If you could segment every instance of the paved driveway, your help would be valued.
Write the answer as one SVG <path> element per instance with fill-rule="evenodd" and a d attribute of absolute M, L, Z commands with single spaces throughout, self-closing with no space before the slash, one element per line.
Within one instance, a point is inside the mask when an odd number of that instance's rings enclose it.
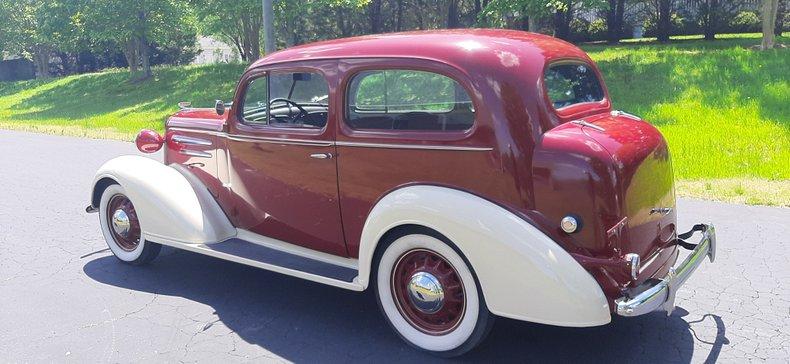
<path fill-rule="evenodd" d="M 353 361 L 378 362 L 436 360 L 408 348 L 388 328 L 371 294 L 358 294 L 187 252 L 170 250 L 148 267 L 133 267 L 119 263 L 106 251 L 95 214 L 84 214 L 92 174 L 102 162 L 117 155 L 137 152 L 129 143 L 0 131 L 0 362 L 53 362 L 250 361 L 344 362 Z M 682 199 L 678 205 L 682 229 L 708 219 L 717 225 L 720 246 L 716 264 L 703 266 L 678 294 L 678 307 L 670 318 L 659 312 L 632 319 L 620 319 L 600 328 L 567 329 L 499 319 L 490 337 L 479 349 L 461 359 L 466 361 L 571 362 L 586 361 L 633 362 L 767 361 L 788 363 L 790 352 L 790 209 L 754 207 Z"/>

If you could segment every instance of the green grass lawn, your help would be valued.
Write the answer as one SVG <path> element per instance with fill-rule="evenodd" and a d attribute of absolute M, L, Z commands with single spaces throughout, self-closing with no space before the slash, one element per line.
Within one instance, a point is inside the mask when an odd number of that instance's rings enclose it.
<path fill-rule="evenodd" d="M 751 48 L 759 43 L 759 35 L 725 35 L 715 42 L 707 42 L 691 37 L 681 37 L 672 43 L 664 45 L 642 40 L 625 43 L 619 46 L 587 45 L 582 46 L 601 68 L 616 108 L 640 115 L 658 127 L 669 141 L 680 195 L 719 199 L 756 204 L 790 205 L 790 47 L 763 52 Z M 211 106 L 216 98 L 229 101 L 244 65 L 213 65 L 155 69 L 155 79 L 137 84 L 129 83 L 126 70 L 115 70 L 43 81 L 39 80 L 0 84 L 0 127 L 81 136 L 114 138 L 130 140 L 141 127 L 161 130 L 165 117 L 177 110 L 177 101 L 192 101 L 194 106 Z M 783 36 L 778 42 L 788 44 L 788 38 Z"/>

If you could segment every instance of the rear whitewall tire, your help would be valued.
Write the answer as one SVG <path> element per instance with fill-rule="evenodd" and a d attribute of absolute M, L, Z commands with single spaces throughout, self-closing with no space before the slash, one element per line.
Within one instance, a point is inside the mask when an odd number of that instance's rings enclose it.
<path fill-rule="evenodd" d="M 376 272 L 376 295 L 380 308 L 392 327 L 402 339 L 412 346 L 435 355 L 447 357 L 458 356 L 474 348 L 487 336 L 493 322 L 493 318 L 486 306 L 473 272 L 463 257 L 450 245 L 426 231 L 420 231 L 401 235 L 385 247 L 379 256 Z M 460 320 L 451 331 L 439 335 L 427 333 L 419 329 L 406 318 L 399 307 L 393 291 L 393 276 L 395 267 L 403 256 L 416 250 L 426 250 L 436 254 L 448 262 L 456 272 L 463 285 L 464 310 Z"/>
<path fill-rule="evenodd" d="M 102 193 L 99 208 L 99 216 L 102 233 L 109 248 L 116 257 L 123 262 L 135 265 L 141 265 L 146 264 L 153 260 L 159 253 L 162 245 L 150 242 L 147 242 L 141 228 L 139 243 L 133 250 L 125 250 L 117 243 L 110 227 L 110 223 L 108 220 L 108 208 L 110 201 L 113 197 L 118 195 L 127 196 L 123 187 L 117 184 L 111 184 Z"/>

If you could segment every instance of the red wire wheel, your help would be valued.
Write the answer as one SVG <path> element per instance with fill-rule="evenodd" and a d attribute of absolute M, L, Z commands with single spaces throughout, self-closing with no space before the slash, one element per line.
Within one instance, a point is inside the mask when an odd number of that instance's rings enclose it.
<path fill-rule="evenodd" d="M 135 209 L 131 201 L 125 195 L 117 194 L 111 197 L 108 203 L 106 211 L 107 213 L 107 221 L 109 229 L 116 244 L 125 251 L 134 251 L 140 244 L 141 231 L 139 221 L 137 217 Z"/>
<path fill-rule="evenodd" d="M 433 251 L 422 249 L 416 249 L 407 252 L 400 257 L 394 267 L 392 273 L 391 289 L 400 313 L 413 327 L 426 334 L 433 335 L 442 335 L 452 331 L 460 324 L 466 310 L 465 293 L 463 283 L 457 271 L 446 259 Z"/>

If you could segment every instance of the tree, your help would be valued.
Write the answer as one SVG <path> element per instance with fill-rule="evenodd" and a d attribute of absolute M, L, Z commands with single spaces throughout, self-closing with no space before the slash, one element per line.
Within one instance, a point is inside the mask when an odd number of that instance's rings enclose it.
<path fill-rule="evenodd" d="M 214 36 L 236 47 L 242 60 L 246 62 L 251 62 L 260 58 L 260 44 L 262 24 L 262 0 L 191 0 L 190 3 L 198 19 L 198 29 L 202 34 Z"/>
<path fill-rule="evenodd" d="M 486 19 L 495 26 L 502 26 L 518 28 L 527 28 L 531 31 L 535 31 L 537 20 L 551 17 L 555 36 L 564 39 L 570 39 L 570 24 L 574 17 L 575 12 L 581 9 L 601 9 L 607 6 L 606 0 L 491 0 L 480 13 L 481 20 Z"/>
<path fill-rule="evenodd" d="M 19 55 L 33 60 L 36 70 L 36 78 L 50 78 L 50 63 L 53 53 L 59 45 L 65 43 L 71 31 L 72 25 L 68 12 L 64 11 L 65 1 L 27 0 L 0 0 L 0 43 L 4 44 L 5 50 L 10 53 Z"/>
<path fill-rule="evenodd" d="M 671 14 L 672 10 L 673 0 L 659 0 L 658 5 L 657 38 L 659 42 L 667 42 L 670 40 L 671 30 L 672 25 L 671 22 Z"/>
<path fill-rule="evenodd" d="M 719 6 L 719 0 L 704 0 L 701 4 L 700 9 L 701 21 L 700 21 L 703 28 L 704 38 L 706 40 L 714 40 L 721 14 L 721 10 Z"/>
<path fill-rule="evenodd" d="M 778 9 L 779 4 L 779 0 L 763 0 L 762 9 L 762 34 L 763 32 L 762 42 L 760 48 L 763 50 L 772 49 L 774 48 L 775 36 L 774 32 Z"/>
<path fill-rule="evenodd" d="M 607 42 L 611 44 L 617 44 L 622 39 L 624 16 L 625 0 L 608 0 L 608 7 L 606 13 L 607 35 Z"/>
<path fill-rule="evenodd" d="M 85 6 L 78 16 L 91 38 L 103 41 L 111 41 L 122 46 L 129 68 L 131 76 L 141 80 L 152 76 L 150 59 L 151 53 L 151 46 L 153 42 L 167 44 L 186 32 L 193 33 L 194 23 L 188 13 L 186 3 L 179 0 L 85 0 Z M 137 77 L 138 67 L 142 67 L 142 74 Z"/>

